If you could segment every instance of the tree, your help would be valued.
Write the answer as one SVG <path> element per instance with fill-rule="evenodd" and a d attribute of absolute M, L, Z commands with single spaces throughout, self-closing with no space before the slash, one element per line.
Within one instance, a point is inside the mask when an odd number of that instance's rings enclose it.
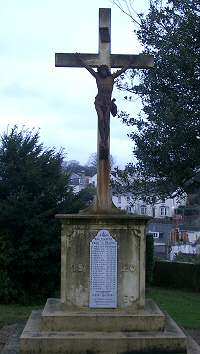
<path fill-rule="evenodd" d="M 87 165 L 95 168 L 96 170 L 96 174 L 97 172 L 97 161 L 98 161 L 97 157 L 97 153 L 92 153 L 89 157 L 87 164 Z M 115 160 L 113 156 L 111 154 L 110 156 L 110 166 L 111 170 L 113 168 L 115 164 Z"/>
<path fill-rule="evenodd" d="M 139 15 L 140 23 L 140 28 L 137 32 L 138 38 L 143 45 L 146 53 L 154 55 L 155 61 L 154 69 L 141 71 L 137 74 L 141 82 L 132 84 L 126 77 L 118 82 L 119 88 L 140 96 L 143 104 L 143 112 L 137 117 L 132 117 L 122 112 L 121 117 L 124 122 L 136 129 L 130 135 L 131 140 L 135 142 L 134 154 L 138 162 L 127 166 L 123 180 L 127 188 L 139 187 L 143 195 L 171 196 L 175 190 L 179 194 L 191 192 L 192 187 L 186 182 L 200 171 L 200 5 L 198 0 L 168 0 L 162 8 L 162 2 L 157 0 L 151 0 L 148 16 Z M 137 72 L 131 72 L 130 76 L 131 80 Z M 133 182 L 129 182 L 133 176 Z"/>
<path fill-rule="evenodd" d="M 50 149 L 44 148 L 43 144 L 39 142 L 39 132 L 24 129 L 20 130 L 15 126 L 15 127 L 1 135 L 0 140 L 0 297 L 1 301 L 9 301 L 13 300 L 24 301 L 29 300 L 37 295 L 43 296 L 50 295 L 58 285 L 60 266 L 60 254 L 59 250 L 60 238 L 60 228 L 59 223 L 55 218 L 55 213 L 66 211 L 70 211 L 73 196 L 68 185 L 69 176 L 62 169 L 63 151 L 56 152 L 54 148 Z"/>
<path fill-rule="evenodd" d="M 83 168 L 85 168 L 81 165 L 80 165 L 79 161 L 73 160 L 69 160 L 71 161 L 64 161 L 63 163 L 63 167 L 69 174 L 74 173 L 79 173 L 83 172 Z"/>
<path fill-rule="evenodd" d="M 80 191 L 77 195 L 78 205 L 78 209 L 81 210 L 82 210 L 90 206 L 90 203 L 91 205 L 94 199 L 95 194 L 96 196 L 96 188 L 92 185 L 88 185 L 88 186 Z"/>
<path fill-rule="evenodd" d="M 179 251 L 175 256 L 174 260 L 172 261 L 179 262 L 185 262 L 189 263 L 200 264 L 200 255 L 198 254 L 186 254 Z"/>
<path fill-rule="evenodd" d="M 89 157 L 89 158 L 86 164 L 85 165 L 81 165 L 79 162 L 79 161 L 74 160 L 66 161 L 63 162 L 63 168 L 70 174 L 75 173 L 80 174 L 84 174 L 87 176 L 94 176 L 97 172 L 97 153 L 92 153 Z M 114 166 L 115 162 L 115 160 L 111 154 L 110 159 L 110 164 L 111 168 Z"/>
<path fill-rule="evenodd" d="M 64 161 L 63 166 L 63 167 L 70 175 L 73 173 L 80 174 L 84 174 L 87 176 L 92 176 L 96 174 L 97 173 L 97 169 L 95 165 L 95 164 L 90 163 L 90 158 L 89 161 L 86 165 L 82 165 L 77 161 L 76 160 Z"/>

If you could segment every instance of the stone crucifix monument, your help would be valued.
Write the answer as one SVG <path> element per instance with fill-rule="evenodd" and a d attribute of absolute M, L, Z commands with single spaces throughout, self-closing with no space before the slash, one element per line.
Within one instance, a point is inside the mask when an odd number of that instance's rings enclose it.
<path fill-rule="evenodd" d="M 106 212 L 115 212 L 118 210 L 113 207 L 110 191 L 110 163 L 109 159 L 110 155 L 110 113 L 116 115 L 114 100 L 112 100 L 112 93 L 115 79 L 129 68 L 147 69 L 153 67 L 153 56 L 144 54 L 136 55 L 111 54 L 111 10 L 107 8 L 101 8 L 99 11 L 99 54 L 57 53 L 55 56 L 55 63 L 56 67 L 85 67 L 90 73 L 96 81 L 98 92 L 95 101 L 95 107 L 98 118 L 98 137 L 97 150 L 98 162 L 97 185 L 97 192 L 95 204 L 90 212 L 95 212 L 99 213 Z M 118 70 L 111 74 L 111 68 L 123 68 Z M 92 69 L 97 67 L 97 71 Z"/>
<path fill-rule="evenodd" d="M 146 55 L 131 55 L 111 54 L 111 9 L 99 9 L 99 54 L 56 54 L 56 66 L 63 67 L 85 67 L 96 81 L 98 90 L 95 102 L 98 120 L 98 183 L 96 200 L 92 207 L 80 214 L 60 214 L 55 216 L 61 220 L 62 227 L 61 236 L 61 295 L 59 299 L 48 299 L 43 311 L 33 311 L 21 336 L 21 354 L 39 353 L 64 354 L 104 354 L 165 353 L 186 353 L 186 339 L 183 333 L 172 320 L 165 316 L 152 300 L 145 300 L 145 227 L 149 217 L 138 215 L 130 215 L 120 212 L 113 206 L 109 189 L 110 173 L 109 163 L 110 145 L 110 113 L 116 114 L 116 109 L 112 96 L 112 92 L 115 79 L 128 68 L 151 68 L 153 64 L 153 57 Z M 111 74 L 110 67 L 121 69 Z"/>

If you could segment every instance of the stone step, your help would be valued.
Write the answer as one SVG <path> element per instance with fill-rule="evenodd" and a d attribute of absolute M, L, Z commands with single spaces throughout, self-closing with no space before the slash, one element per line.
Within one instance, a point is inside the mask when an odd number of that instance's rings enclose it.
<path fill-rule="evenodd" d="M 153 331 L 148 332 L 95 332 L 57 331 L 41 331 L 41 311 L 33 311 L 21 336 L 20 343 L 21 354 L 43 354 L 49 353 L 52 354 L 59 354 L 63 353 L 68 354 L 93 354 L 97 353 L 99 354 L 146 353 L 187 353 L 186 344 L 186 337 L 182 331 L 171 318 L 166 317 L 166 326 L 164 331 L 157 332 Z"/>
<path fill-rule="evenodd" d="M 164 330 L 165 322 L 165 316 L 156 304 L 150 299 L 146 300 L 146 305 L 144 310 L 140 310 L 135 313 L 131 313 L 116 309 L 112 310 L 93 309 L 77 310 L 72 310 L 66 309 L 59 299 L 48 299 L 43 311 L 42 316 L 41 329 L 44 331 L 109 331 L 157 331 Z"/>

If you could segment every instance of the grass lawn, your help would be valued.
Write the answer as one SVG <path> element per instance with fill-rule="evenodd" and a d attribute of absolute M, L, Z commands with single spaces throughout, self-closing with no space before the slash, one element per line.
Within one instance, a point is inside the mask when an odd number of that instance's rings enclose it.
<path fill-rule="evenodd" d="M 180 325 L 186 328 L 193 328 L 200 329 L 200 293 L 196 293 L 187 291 L 179 290 L 168 289 L 158 288 L 152 288 L 148 291 L 146 296 L 154 299 L 161 309 L 167 311 L 174 320 Z"/>
<path fill-rule="evenodd" d="M 148 291 L 146 296 L 154 299 L 161 309 L 167 311 L 174 320 L 180 325 L 186 328 L 195 328 L 200 329 L 200 294 L 192 292 L 177 290 L 158 288 L 152 288 Z M 20 320 L 26 320 L 29 316 L 32 310 L 44 307 L 43 305 L 29 306 L 25 306 L 17 305 L 11 304 L 13 305 L 0 305 L 0 328 L 5 325 L 15 323 Z"/>
<path fill-rule="evenodd" d="M 42 306 L 24 306 L 15 304 L 9 305 L 1 305 L 0 303 L 0 328 L 6 325 L 10 324 L 15 323 L 20 320 L 27 320 L 32 310 L 40 308 L 42 308 Z"/>

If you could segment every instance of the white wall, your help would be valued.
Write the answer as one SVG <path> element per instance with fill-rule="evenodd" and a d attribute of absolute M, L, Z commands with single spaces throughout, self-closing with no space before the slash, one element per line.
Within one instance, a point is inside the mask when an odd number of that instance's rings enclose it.
<path fill-rule="evenodd" d="M 113 195 L 112 199 L 114 204 L 119 208 L 125 210 L 129 213 L 133 213 L 142 215 L 146 215 L 158 218 L 165 218 L 166 216 L 171 217 L 174 215 L 174 210 L 181 204 L 181 205 L 185 205 L 185 199 L 183 199 L 181 203 L 175 198 L 174 199 L 170 198 L 159 202 L 154 205 L 149 205 L 143 201 L 142 200 L 138 200 L 134 202 L 133 201 L 131 197 L 131 193 L 126 195 Z M 90 183 L 97 187 L 97 174 L 96 174 L 90 179 Z"/>
<path fill-rule="evenodd" d="M 117 195 L 119 196 L 113 196 L 113 201 L 116 206 L 129 212 L 138 214 L 152 216 L 158 218 L 165 218 L 166 216 L 171 217 L 175 214 L 174 213 L 175 208 L 177 208 L 180 203 L 177 199 L 166 199 L 165 201 L 161 201 L 153 205 L 150 205 L 141 200 L 133 201 L 131 197 L 129 196 L 121 195 Z M 181 202 L 184 203 L 184 201 Z"/>
<path fill-rule="evenodd" d="M 190 254 L 193 255 L 197 253 L 196 251 L 196 247 L 189 244 L 184 244 L 180 245 L 175 245 L 171 247 L 170 256 L 170 260 L 172 261 L 179 252 L 186 254 Z"/>
<path fill-rule="evenodd" d="M 189 242 L 193 243 L 197 241 L 200 237 L 200 231 L 192 231 L 188 230 L 188 236 Z"/>

